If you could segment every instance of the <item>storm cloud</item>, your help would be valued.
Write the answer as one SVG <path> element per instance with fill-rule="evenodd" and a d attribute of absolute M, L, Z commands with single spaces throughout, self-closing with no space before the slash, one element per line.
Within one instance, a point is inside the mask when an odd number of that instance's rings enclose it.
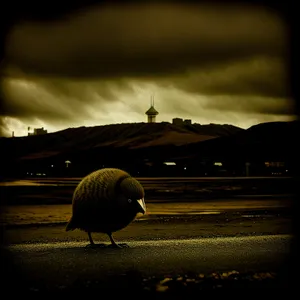
<path fill-rule="evenodd" d="M 7 63 L 13 63 L 23 70 L 29 73 L 85 77 L 116 77 L 132 75 L 146 76 L 150 73 L 155 74 L 163 74 L 173 72 L 181 72 L 195 65 L 203 65 L 260 54 L 275 55 L 282 55 L 286 50 L 286 31 L 281 19 L 275 14 L 265 10 L 249 6 L 232 6 L 228 5 L 218 6 L 199 5 L 145 3 L 129 5 L 109 5 L 83 10 L 55 21 L 42 23 L 34 22 L 21 23 L 12 28 L 6 43 Z"/>
<path fill-rule="evenodd" d="M 254 56 L 250 58 L 224 63 L 209 67 L 183 73 L 169 78 L 169 81 L 165 80 L 165 85 L 173 85 L 192 93 L 197 93 L 208 95 L 240 95 L 244 96 L 248 95 L 284 98 L 290 96 L 288 81 L 287 67 L 283 59 L 264 56 Z"/>
<path fill-rule="evenodd" d="M 148 108 L 151 95 L 155 95 L 155 107 L 160 111 L 157 121 L 170 121 L 174 117 L 192 118 L 197 123 L 228 123 L 245 128 L 259 122 L 290 119 L 294 117 L 292 100 L 289 92 L 287 60 L 288 43 L 285 23 L 279 16 L 266 9 L 242 5 L 228 6 L 163 3 L 145 3 L 122 6 L 112 5 L 96 6 L 67 15 L 58 20 L 44 22 L 30 21 L 15 23 L 6 40 L 5 58 L 2 69 L 2 88 L 4 104 L 1 114 L 2 131 L 8 136 L 13 128 L 23 134 L 28 123 L 47 127 L 49 131 L 62 129 L 67 127 L 90 126 L 113 123 L 146 121 L 145 112 Z"/>

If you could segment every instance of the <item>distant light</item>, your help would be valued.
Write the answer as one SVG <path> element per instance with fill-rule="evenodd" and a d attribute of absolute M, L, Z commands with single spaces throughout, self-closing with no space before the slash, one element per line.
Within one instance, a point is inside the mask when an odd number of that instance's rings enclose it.
<path fill-rule="evenodd" d="M 51 167 L 54 167 L 54 165 L 51 165 Z"/>
<path fill-rule="evenodd" d="M 27 172 L 27 176 L 29 173 L 30 172 Z"/>
<path fill-rule="evenodd" d="M 33 173 L 29 174 L 32 175 L 33 175 Z"/>
<path fill-rule="evenodd" d="M 222 163 L 220 162 L 215 162 L 214 165 L 218 166 L 222 166 Z"/>
<path fill-rule="evenodd" d="M 66 166 L 67 168 L 70 163 L 71 165 L 71 161 L 67 160 L 65 162 L 66 164 Z"/>
<path fill-rule="evenodd" d="M 41 176 L 43 174 L 39 173 L 36 173 L 37 176 Z"/>
<path fill-rule="evenodd" d="M 176 165 L 176 163 L 174 162 L 164 162 L 165 165 Z"/>
<path fill-rule="evenodd" d="M 284 170 L 287 172 L 288 172 L 288 170 Z"/>
<path fill-rule="evenodd" d="M 41 175 L 46 176 L 46 174 L 44 173 Z"/>
<path fill-rule="evenodd" d="M 188 168 L 184 167 L 184 171 L 185 170 Z"/>

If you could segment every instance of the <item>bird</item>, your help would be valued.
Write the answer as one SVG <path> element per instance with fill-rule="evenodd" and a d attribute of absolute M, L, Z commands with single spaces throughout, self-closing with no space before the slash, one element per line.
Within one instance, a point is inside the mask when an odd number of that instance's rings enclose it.
<path fill-rule="evenodd" d="M 127 172 L 121 169 L 115 168 L 103 168 L 92 172 L 84 177 L 75 188 L 72 199 L 72 215 L 66 227 L 66 231 L 78 229 L 87 232 L 90 243 L 86 246 L 94 248 L 99 247 L 126 248 L 128 244 L 117 244 L 113 237 L 113 233 L 122 229 L 129 225 L 136 218 L 139 213 L 146 214 L 146 207 L 144 198 L 145 194 L 144 188 L 138 180 L 134 178 Z M 101 244 L 95 244 L 92 237 L 92 232 L 95 232 L 107 234 L 111 242 L 109 245 Z"/>

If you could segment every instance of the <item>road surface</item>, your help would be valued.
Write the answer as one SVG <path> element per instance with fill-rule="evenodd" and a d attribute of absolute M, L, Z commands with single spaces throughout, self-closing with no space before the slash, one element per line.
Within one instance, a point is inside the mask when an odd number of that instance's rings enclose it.
<path fill-rule="evenodd" d="M 287 235 L 266 235 L 266 236 L 211 238 L 180 240 L 140 241 L 128 241 L 130 248 L 118 249 L 96 249 L 86 248 L 86 242 L 44 243 L 9 245 L 4 250 L 13 257 L 16 269 L 9 266 L 9 270 L 14 270 L 11 276 L 15 282 L 17 274 L 22 274 L 20 278 L 25 287 L 38 290 L 46 284 L 48 288 L 66 288 L 80 281 L 102 280 L 111 276 L 125 274 L 130 271 L 136 272 L 144 277 L 155 275 L 160 276 L 171 276 L 175 274 L 185 274 L 189 272 L 205 274 L 211 272 L 226 272 L 234 270 L 238 272 L 257 271 L 272 271 L 276 272 L 284 267 L 289 256 L 291 236 Z"/>

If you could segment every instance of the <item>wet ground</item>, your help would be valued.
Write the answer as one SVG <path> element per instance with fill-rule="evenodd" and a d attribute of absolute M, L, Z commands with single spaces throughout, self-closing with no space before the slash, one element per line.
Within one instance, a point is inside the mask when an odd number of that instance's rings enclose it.
<path fill-rule="evenodd" d="M 271 185 L 261 194 L 250 193 L 241 195 L 234 193 L 227 197 L 203 197 L 203 193 L 198 197 L 187 192 L 180 195 L 164 197 L 168 192 L 154 194 L 146 200 L 147 214 L 138 218 L 126 228 L 113 234 L 117 243 L 128 243 L 131 250 L 123 249 L 115 251 L 107 249 L 101 252 L 89 251 L 85 247 L 88 243 L 87 234 L 79 230 L 65 232 L 65 226 L 71 215 L 70 195 L 74 185 L 59 189 L 53 188 L 48 195 L 44 189 L 37 190 L 31 186 L 30 190 L 14 189 L 10 199 L 15 200 L 4 206 L 5 200 L 2 196 L 1 217 L 1 237 L 7 271 L 7 288 L 18 285 L 21 292 L 35 292 L 75 293 L 106 290 L 113 291 L 133 291 L 156 297 L 169 295 L 173 297 L 182 293 L 184 297 L 194 292 L 199 296 L 203 290 L 234 289 L 250 290 L 254 288 L 273 290 L 284 288 L 289 289 L 289 282 L 286 278 L 289 255 L 289 246 L 293 231 L 291 206 L 294 196 L 288 193 L 289 189 L 284 189 L 284 193 L 270 193 Z M 92 234 L 95 242 L 108 244 L 109 238 L 102 234 Z M 54 282 L 59 274 L 63 277 L 62 281 Z M 109 268 L 112 272 L 109 276 L 105 277 Z M 17 282 L 18 275 L 23 283 Z M 232 193 L 232 185 L 228 190 Z M 125 267 L 120 269 L 117 265 Z"/>
<path fill-rule="evenodd" d="M 178 199 L 170 200 L 166 202 L 160 199 L 146 201 L 147 209 L 146 215 L 138 216 L 140 220 L 145 220 L 157 218 L 163 215 L 182 215 L 186 216 L 197 215 L 213 215 L 222 214 L 226 212 L 243 211 L 242 217 L 252 217 L 259 217 L 262 213 L 265 217 L 269 217 L 265 212 L 271 209 L 274 210 L 286 209 L 291 207 L 293 198 L 289 195 L 284 195 L 269 197 L 261 196 L 242 196 L 233 198 L 225 199 L 206 200 L 190 201 L 186 199 Z M 51 205 L 37 204 L 33 205 L 18 205 L 2 206 L 1 210 L 2 214 L 1 220 L 1 224 L 6 225 L 40 224 L 53 223 L 62 223 L 66 222 L 70 219 L 72 211 L 71 204 L 55 204 Z M 252 215 L 254 211 L 256 216 Z"/>
<path fill-rule="evenodd" d="M 7 267 L 14 273 L 7 277 L 7 287 L 18 286 L 18 292 L 40 294 L 82 293 L 86 295 L 90 293 L 108 291 L 112 293 L 125 293 L 133 291 L 145 296 L 165 298 L 179 296 L 183 298 L 195 293 L 199 296 L 204 291 L 230 290 L 234 289 L 248 291 L 255 289 L 272 291 L 282 289 L 289 290 L 290 286 L 286 274 L 287 263 L 290 253 L 290 240 L 292 236 L 291 212 L 289 198 L 278 198 L 273 199 L 265 198 L 230 199 L 198 203 L 194 202 L 170 203 L 147 203 L 147 215 L 138 219 L 122 230 L 113 234 L 117 243 L 128 243 L 130 249 L 87 249 L 88 241 L 87 233 L 77 230 L 65 232 L 66 221 L 71 213 L 71 205 L 6 206 L 3 212 L 2 240 L 5 246 L 5 257 L 10 257 L 4 263 L 14 262 Z M 96 243 L 110 244 L 107 235 L 94 233 L 93 238 Z"/>

